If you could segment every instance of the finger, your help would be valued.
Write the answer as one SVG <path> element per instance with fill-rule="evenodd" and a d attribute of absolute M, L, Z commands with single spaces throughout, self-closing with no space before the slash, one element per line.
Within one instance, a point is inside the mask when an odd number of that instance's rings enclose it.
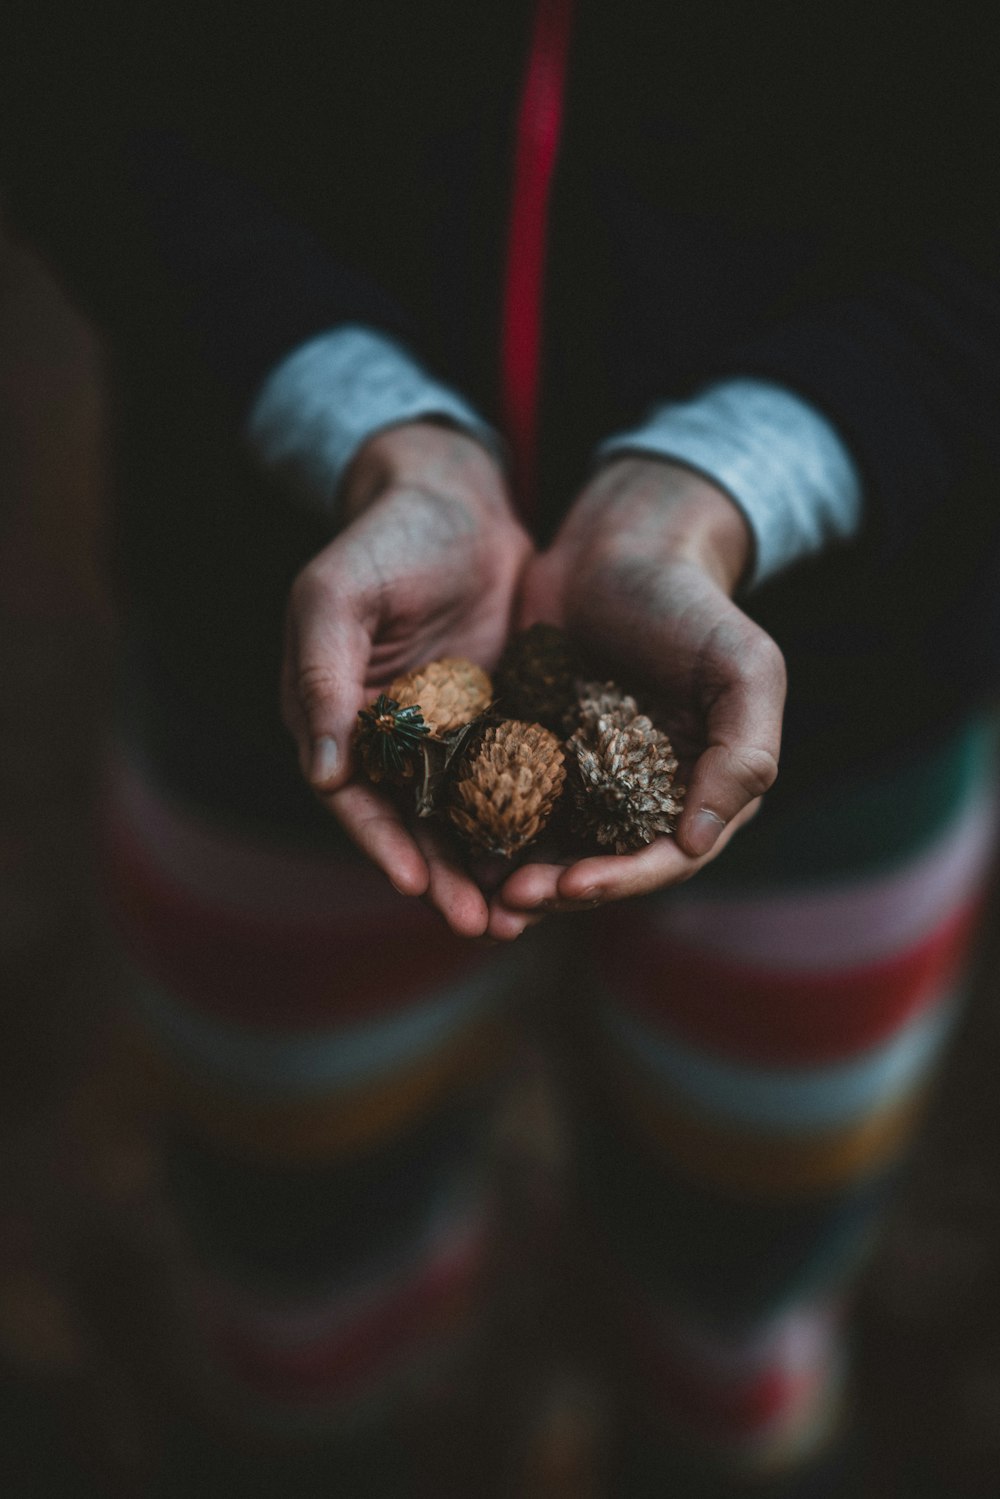
<path fill-rule="evenodd" d="M 460 866 L 445 834 L 424 822 L 420 822 L 413 828 L 413 836 L 426 862 L 429 873 L 429 884 L 424 898 L 444 919 L 457 936 L 476 939 L 486 934 L 489 917 L 489 909 L 486 898 L 470 874 Z"/>
<path fill-rule="evenodd" d="M 539 913 L 511 910 L 496 898 L 490 903 L 488 934 L 494 941 L 505 942 L 515 941 L 525 930 L 540 923 L 544 917 Z"/>
<path fill-rule="evenodd" d="M 632 898 L 687 878 L 695 862 L 679 848 L 672 838 L 659 838 L 636 854 L 591 857 L 580 861 L 562 873 L 557 886 L 557 898 L 573 902 L 603 902 Z"/>
<path fill-rule="evenodd" d="M 770 752 L 714 745 L 704 752 L 696 763 L 689 782 L 684 812 L 678 824 L 676 838 L 678 845 L 693 858 L 701 857 L 712 849 L 744 808 L 756 802 L 773 783 L 777 773 L 777 760 Z"/>
<path fill-rule="evenodd" d="M 371 647 L 370 633 L 360 618 L 361 601 L 352 597 L 349 587 L 332 587 L 328 578 L 319 579 L 307 569 L 294 584 L 290 601 L 283 688 L 285 722 L 298 741 L 300 759 L 310 784 L 318 791 L 331 791 L 343 785 L 351 774 L 351 743 L 358 710 L 365 703 L 364 683 Z"/>
<path fill-rule="evenodd" d="M 588 903 L 599 904 L 637 898 L 686 881 L 718 856 L 737 832 L 755 816 L 761 802 L 757 800 L 748 804 L 735 815 L 706 854 L 696 858 L 685 853 L 672 837 L 662 837 L 634 854 L 593 857 L 579 861 L 562 872 L 558 885 L 558 898 L 573 903 L 576 910 Z"/>
<path fill-rule="evenodd" d="M 401 894 L 419 896 L 428 890 L 431 874 L 422 854 L 404 825 L 396 808 L 372 786 L 359 783 L 351 783 L 336 791 L 319 795 L 320 799 L 340 822 L 347 834 L 362 852 L 382 871 Z"/>
<path fill-rule="evenodd" d="M 710 850 L 736 815 L 770 789 L 777 776 L 786 685 L 784 663 L 780 651 L 768 637 L 760 633 L 750 649 L 741 655 L 739 675 L 717 698 L 708 711 L 706 725 L 707 749 L 699 756 L 688 779 L 684 810 L 676 830 L 677 844 L 691 857 L 698 858 Z"/>
<path fill-rule="evenodd" d="M 777 757 L 769 751 L 742 746 L 714 745 L 700 756 L 689 779 L 684 810 L 675 834 L 677 845 L 692 858 L 699 858 L 712 850 L 735 820 L 748 806 L 755 805 L 773 783 L 777 774 Z"/>
<path fill-rule="evenodd" d="M 559 879 L 565 871 L 565 865 L 557 864 L 528 863 L 515 870 L 503 884 L 498 893 L 498 898 L 506 908 L 525 911 L 543 908 L 559 900 Z"/>

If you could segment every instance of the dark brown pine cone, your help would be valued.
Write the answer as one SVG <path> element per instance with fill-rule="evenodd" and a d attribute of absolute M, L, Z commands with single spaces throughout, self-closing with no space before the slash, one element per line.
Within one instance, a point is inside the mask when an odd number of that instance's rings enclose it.
<path fill-rule="evenodd" d="M 495 675 L 495 683 L 498 709 L 508 716 L 527 722 L 537 722 L 559 734 L 567 733 L 574 726 L 579 678 L 584 674 L 580 655 L 567 634 L 554 625 L 537 623 L 510 638 Z"/>

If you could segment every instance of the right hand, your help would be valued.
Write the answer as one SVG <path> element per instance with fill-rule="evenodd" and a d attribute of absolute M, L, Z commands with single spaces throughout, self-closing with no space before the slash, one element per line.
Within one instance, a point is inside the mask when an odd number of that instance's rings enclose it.
<path fill-rule="evenodd" d="M 484 447 L 464 434 L 431 422 L 414 422 L 379 431 L 363 445 L 347 473 L 338 503 L 346 528 L 304 568 L 292 586 L 287 615 L 282 681 L 282 717 L 298 743 L 301 768 L 311 787 L 358 846 L 403 894 L 424 896 L 461 936 L 484 934 L 490 913 L 480 887 L 448 851 L 448 844 L 423 823 L 410 830 L 390 797 L 378 788 L 354 778 L 352 742 L 358 712 L 401 672 L 446 655 L 462 655 L 492 669 L 507 637 L 515 593 L 532 545 L 513 513 L 501 469 Z"/>
<path fill-rule="evenodd" d="M 688 794 L 674 836 L 659 836 L 635 853 L 585 856 L 567 865 L 526 863 L 514 871 L 494 897 L 490 933 L 509 938 L 528 917 L 644 896 L 690 878 L 722 851 L 730 837 L 752 817 L 776 776 L 786 690 L 785 666 L 778 646 L 733 601 L 734 590 L 749 561 L 752 533 L 734 502 L 712 482 L 670 461 L 632 456 L 615 459 L 597 472 L 571 509 L 548 551 L 531 562 L 524 576 L 520 623 L 547 620 L 563 627 L 585 647 L 644 681 L 661 704 Z"/>

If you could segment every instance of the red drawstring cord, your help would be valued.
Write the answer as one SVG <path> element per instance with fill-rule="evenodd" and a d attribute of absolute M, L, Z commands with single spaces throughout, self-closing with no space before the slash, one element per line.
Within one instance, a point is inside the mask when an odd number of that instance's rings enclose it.
<path fill-rule="evenodd" d="M 501 396 L 504 427 L 513 452 L 516 495 L 523 517 L 530 521 L 537 503 L 537 441 L 540 389 L 544 283 L 549 197 L 562 126 L 567 57 L 572 18 L 572 0 L 537 0 L 529 55 L 517 117 L 513 180 L 503 300 L 501 339 Z"/>

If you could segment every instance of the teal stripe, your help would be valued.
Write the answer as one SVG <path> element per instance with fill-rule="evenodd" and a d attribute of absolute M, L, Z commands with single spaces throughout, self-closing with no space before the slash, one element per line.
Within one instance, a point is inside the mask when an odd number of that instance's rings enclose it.
<path fill-rule="evenodd" d="M 286 1034 L 235 1025 L 194 1011 L 165 990 L 143 981 L 137 988 L 137 1000 L 149 1028 L 176 1059 L 194 1075 L 213 1079 L 229 1093 L 245 1093 L 263 1101 L 315 1097 L 386 1074 L 434 1051 L 508 992 L 513 974 L 506 964 L 476 974 L 424 1003 L 381 1020 L 348 1027 Z"/>
<path fill-rule="evenodd" d="M 672 1096 L 690 1102 L 709 1121 L 729 1121 L 793 1136 L 845 1126 L 882 1106 L 901 1099 L 929 1070 L 945 1042 L 957 1008 L 954 1000 L 945 1000 L 919 1015 L 887 1042 L 845 1062 L 810 1068 L 768 1069 L 742 1065 L 695 1050 L 659 1025 L 654 1033 L 627 1014 L 608 1006 L 603 1012 L 603 1022 L 632 1060 Z"/>

